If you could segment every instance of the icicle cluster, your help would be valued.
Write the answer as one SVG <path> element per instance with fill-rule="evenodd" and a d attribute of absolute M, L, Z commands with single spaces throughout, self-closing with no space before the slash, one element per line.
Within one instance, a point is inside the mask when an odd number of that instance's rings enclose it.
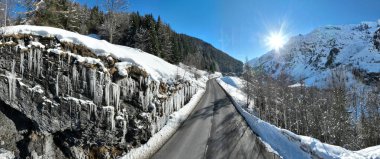
<path fill-rule="evenodd" d="M 77 125 L 80 119 L 81 105 L 88 109 L 88 113 L 83 116 L 89 120 L 98 117 L 108 125 L 111 131 L 116 131 L 116 125 L 121 129 L 124 136 L 127 134 L 128 118 L 127 108 L 120 107 L 123 101 L 136 101 L 132 98 L 138 97 L 138 103 L 141 107 L 143 115 L 151 125 L 148 127 L 153 134 L 160 130 L 166 123 L 172 113 L 183 107 L 196 91 L 197 88 L 188 83 L 176 84 L 161 84 L 170 87 L 167 91 L 160 92 L 160 83 L 151 81 L 149 77 L 144 78 L 143 76 L 135 77 L 124 76 L 124 78 L 113 81 L 110 73 L 105 70 L 103 64 L 100 68 L 91 63 L 91 68 L 86 65 L 81 65 L 82 62 L 87 62 L 85 59 L 78 63 L 78 58 L 86 58 L 75 54 L 62 51 L 58 46 L 57 49 L 48 51 L 48 53 L 54 53 L 57 57 L 58 62 L 54 63 L 49 61 L 44 64 L 40 43 L 35 43 L 29 48 L 20 52 L 20 73 L 23 78 L 25 71 L 34 77 L 39 78 L 45 74 L 50 75 L 55 79 L 55 96 L 62 98 L 69 97 L 70 117 L 75 117 L 73 125 Z M 15 98 L 16 84 L 15 61 L 13 61 L 11 71 L 7 76 L 9 83 L 9 97 L 11 101 Z M 78 97 L 78 93 L 84 95 L 93 101 L 89 102 L 82 101 L 73 97 L 74 96 Z M 46 72 L 43 72 L 43 64 L 47 65 Z M 120 141 L 125 144 L 124 137 Z M 77 107 L 72 108 L 74 102 Z M 16 49 L 22 48 L 20 44 Z M 48 59 L 52 57 L 44 56 Z M 138 127 L 142 129 L 147 127 Z M 76 63 L 71 61 L 77 60 Z"/>
<path fill-rule="evenodd" d="M 121 95 L 122 98 L 126 100 L 133 100 L 131 99 L 133 94 L 137 89 L 137 85 L 135 81 L 136 80 L 134 80 L 130 77 L 126 77 L 126 78 L 119 80 L 118 83 L 120 87 Z"/>
<path fill-rule="evenodd" d="M 188 102 L 192 96 L 196 93 L 197 89 L 195 86 L 190 85 L 186 85 L 181 89 L 179 89 L 168 98 L 160 104 L 162 109 L 162 115 L 160 116 L 155 116 L 155 113 L 152 113 L 152 118 L 153 116 L 154 120 L 152 120 L 152 126 L 151 124 L 152 130 L 151 129 L 152 134 L 153 134 L 159 131 L 166 123 L 169 117 L 173 112 L 178 110 L 184 106 L 186 102 Z M 154 110 L 155 112 L 159 111 L 154 104 L 151 105 L 154 106 Z"/>
<path fill-rule="evenodd" d="M 30 74 L 34 73 L 36 76 L 37 79 L 40 75 L 41 74 L 42 54 L 40 49 L 31 48 L 28 54 L 28 70 Z M 23 70 L 23 67 L 22 68 Z"/>

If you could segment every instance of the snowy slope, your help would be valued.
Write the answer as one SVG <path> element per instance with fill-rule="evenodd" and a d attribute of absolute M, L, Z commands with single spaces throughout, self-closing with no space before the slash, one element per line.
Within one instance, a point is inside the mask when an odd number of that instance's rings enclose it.
<path fill-rule="evenodd" d="M 281 73 L 282 71 L 292 76 L 296 80 L 305 79 L 305 83 L 310 86 L 314 85 L 322 87 L 326 85 L 326 80 L 331 74 L 331 70 L 339 66 L 347 67 L 347 75 L 349 79 L 348 83 L 357 83 L 352 73 L 351 69 L 360 69 L 366 73 L 380 73 L 380 51 L 374 45 L 375 41 L 379 41 L 379 38 L 375 39 L 375 35 L 379 28 L 380 24 L 369 22 L 362 22 L 364 23 L 353 25 L 329 26 L 317 28 L 309 34 L 292 37 L 278 52 L 274 51 L 271 51 L 258 58 L 249 61 L 250 64 L 256 68 L 262 67 L 265 71 L 270 73 L 275 77 Z"/>
<path fill-rule="evenodd" d="M 265 142 L 268 147 L 268 149 L 272 149 L 285 159 L 300 159 L 316 157 L 320 158 L 331 159 L 339 158 L 352 159 L 365 159 L 363 158 L 373 159 L 380 158 L 380 147 L 378 146 L 371 147 L 358 151 L 351 151 L 338 146 L 336 146 L 320 142 L 319 140 L 306 136 L 301 136 L 287 130 L 279 128 L 260 119 L 242 107 L 246 101 L 244 93 L 239 90 L 242 86 L 242 80 L 236 77 L 224 77 L 218 79 L 218 82 L 226 91 L 232 97 L 235 106 L 240 113 L 245 119 L 253 131 Z"/>
<path fill-rule="evenodd" d="M 46 37 L 55 37 L 62 42 L 71 42 L 75 44 L 85 46 L 94 52 L 97 56 L 111 56 L 116 59 L 123 62 L 116 64 L 120 74 L 124 75 L 125 68 L 129 67 L 133 65 L 138 66 L 145 69 L 152 79 L 158 81 L 167 81 L 173 80 L 178 73 L 183 74 L 184 70 L 178 67 L 167 62 L 160 58 L 140 50 L 124 46 L 117 45 L 111 44 L 106 41 L 97 39 L 87 36 L 57 28 L 38 26 L 21 25 L 19 26 L 15 26 L 0 28 L 4 35 L 27 34 L 36 35 Z"/>

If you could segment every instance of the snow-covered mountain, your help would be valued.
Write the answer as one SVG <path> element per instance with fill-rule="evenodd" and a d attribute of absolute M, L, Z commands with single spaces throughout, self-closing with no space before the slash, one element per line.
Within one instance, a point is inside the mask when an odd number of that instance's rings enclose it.
<path fill-rule="evenodd" d="M 357 82 L 368 84 L 379 81 L 380 77 L 380 20 L 378 23 L 372 22 L 363 22 L 359 24 L 320 27 L 305 35 L 300 35 L 292 37 L 279 51 L 271 51 L 258 58 L 254 59 L 248 62 L 255 68 L 261 68 L 275 77 L 283 72 L 292 76 L 296 81 L 304 79 L 306 84 L 321 87 L 326 86 L 328 79 L 331 75 L 331 71 L 339 67 L 345 68 L 349 85 Z"/>

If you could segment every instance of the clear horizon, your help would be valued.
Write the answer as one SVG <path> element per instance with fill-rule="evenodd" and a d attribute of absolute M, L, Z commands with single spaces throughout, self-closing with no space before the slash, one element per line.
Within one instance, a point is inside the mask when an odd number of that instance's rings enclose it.
<path fill-rule="evenodd" d="M 286 35 L 286 39 L 299 34 L 306 34 L 318 27 L 329 25 L 357 24 L 364 21 L 377 21 L 380 17 L 377 10 L 377 6 L 380 6 L 380 1 L 370 0 L 363 0 L 359 1 L 353 0 L 339 0 L 333 1 L 325 0 L 317 1 L 308 0 L 304 1 L 290 0 L 279 1 L 275 0 L 258 1 L 242 0 L 238 2 L 231 0 L 211 0 L 207 1 L 197 0 L 190 1 L 180 0 L 176 1 L 164 0 L 129 0 L 129 8 L 126 12 L 139 12 L 142 14 L 153 14 L 156 18 L 159 16 L 177 32 L 182 33 L 198 38 L 211 44 L 218 49 L 241 61 L 245 61 L 245 58 L 252 59 L 260 56 L 271 50 L 265 43 L 265 39 L 273 32 L 277 32 L 281 30 Z M 97 1 L 87 0 L 79 0 L 80 3 L 90 6 L 96 5 Z"/>

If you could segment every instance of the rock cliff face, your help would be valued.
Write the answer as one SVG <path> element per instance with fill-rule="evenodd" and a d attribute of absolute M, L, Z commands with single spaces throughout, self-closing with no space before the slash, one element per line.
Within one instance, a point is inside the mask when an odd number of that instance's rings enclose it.
<path fill-rule="evenodd" d="M 0 147 L 15 152 L 15 156 L 22 158 L 107 158 L 119 156 L 130 149 L 146 142 L 150 137 L 164 126 L 170 114 L 184 105 L 196 91 L 195 85 L 189 81 L 177 80 L 173 82 L 160 82 L 151 80 L 144 69 L 136 66 L 129 67 L 124 70 L 119 70 L 114 64 L 119 61 L 111 56 L 97 56 L 86 47 L 68 42 L 61 42 L 53 37 L 44 37 L 33 35 L 20 34 L 22 35 L 1 36 L 0 53 Z M 128 72 L 120 75 L 119 71 Z"/>

